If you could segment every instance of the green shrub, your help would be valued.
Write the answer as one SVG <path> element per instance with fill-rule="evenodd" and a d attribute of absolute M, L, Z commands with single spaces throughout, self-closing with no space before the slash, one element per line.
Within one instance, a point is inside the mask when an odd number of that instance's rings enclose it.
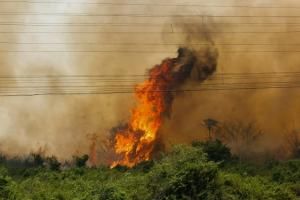
<path fill-rule="evenodd" d="M 295 200 L 295 196 L 289 188 L 271 182 L 264 178 L 258 177 L 241 177 L 240 175 L 232 174 L 221 174 L 222 179 L 222 199 L 227 200 L 240 200 L 238 199 L 252 200 Z"/>
<path fill-rule="evenodd" d="M 117 188 L 113 186 L 104 186 L 99 192 L 99 200 L 124 200 L 129 199 L 126 197 L 126 193 L 119 188 Z"/>
<path fill-rule="evenodd" d="M 294 184 L 288 185 L 292 191 L 293 191 L 296 196 L 300 197 L 300 183 L 298 183 Z"/>
<path fill-rule="evenodd" d="M 218 141 L 213 142 L 195 143 L 191 146 L 183 145 L 175 146 L 174 149 L 164 155 L 159 159 L 142 163 L 131 169 L 122 166 L 112 169 L 108 167 L 89 168 L 83 167 L 67 168 L 57 171 L 60 167 L 60 163 L 53 157 L 44 161 L 47 167 L 17 168 L 19 171 L 12 174 L 6 169 L 12 170 L 16 168 L 10 168 L 7 166 L 0 167 L 0 200 L 70 200 L 182 200 L 291 200 L 296 199 L 295 195 L 300 195 L 299 177 L 300 169 L 300 160 L 295 160 L 280 162 L 274 162 L 258 166 L 241 161 L 232 161 L 229 157 L 228 150 Z M 224 162 L 224 166 L 220 167 L 219 161 L 230 159 L 230 162 Z M 218 163 L 211 161 L 215 159 Z M 83 166 L 83 162 L 78 166 Z"/>
<path fill-rule="evenodd" d="M 13 182 L 10 177 L 5 176 L 7 177 L 0 176 L 0 199 L 7 200 L 13 200 L 17 199 L 16 194 L 16 190 L 15 192 L 14 186 L 15 186 Z"/>
<path fill-rule="evenodd" d="M 198 142 L 194 142 L 193 141 L 192 146 L 202 148 L 202 149 L 207 155 L 208 160 L 217 162 L 224 161 L 230 161 L 232 157 L 231 154 L 230 149 L 223 144 L 220 140 L 214 140 L 216 141 Z"/>
<path fill-rule="evenodd" d="M 78 167 L 82 167 L 86 166 L 86 162 L 89 160 L 89 156 L 88 155 L 84 155 L 81 157 L 74 157 L 76 167 L 77 166 Z"/>
<path fill-rule="evenodd" d="M 217 176 L 218 172 L 216 164 L 207 161 L 205 155 L 201 149 L 185 146 L 177 146 L 173 151 L 158 163 L 154 166 L 150 173 L 149 185 L 153 199 L 206 199 L 213 198 L 211 197 L 217 194 L 215 192 L 217 187 Z"/>
<path fill-rule="evenodd" d="M 293 160 L 289 161 L 281 162 L 276 165 L 275 164 L 271 170 L 272 174 L 272 180 L 273 180 L 280 183 L 288 182 L 293 183 L 300 183 L 300 160 Z"/>
<path fill-rule="evenodd" d="M 56 171 L 60 169 L 61 164 L 53 155 L 52 157 L 48 157 L 46 160 L 46 162 L 48 166 L 49 169 Z"/>

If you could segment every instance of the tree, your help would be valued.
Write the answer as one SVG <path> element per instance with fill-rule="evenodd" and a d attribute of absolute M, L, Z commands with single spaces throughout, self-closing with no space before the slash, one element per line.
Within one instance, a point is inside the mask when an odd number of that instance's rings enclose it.
<path fill-rule="evenodd" d="M 286 134 L 286 139 L 288 150 L 293 158 L 300 158 L 300 135 L 298 131 L 294 130 L 292 131 L 291 132 Z"/>
<path fill-rule="evenodd" d="M 208 130 L 209 140 L 212 140 L 212 133 L 213 129 L 217 127 L 219 123 L 219 122 L 213 119 L 208 118 L 208 119 L 203 120 L 204 125 Z"/>
<path fill-rule="evenodd" d="M 231 148 L 233 153 L 237 154 L 240 158 L 241 159 L 247 159 L 257 141 L 262 135 L 263 134 L 261 130 L 256 127 L 255 123 L 252 122 L 246 123 L 239 121 L 235 121 L 237 122 L 224 122 L 221 127 L 220 125 L 216 131 L 216 134 L 219 140 L 226 144 Z"/>

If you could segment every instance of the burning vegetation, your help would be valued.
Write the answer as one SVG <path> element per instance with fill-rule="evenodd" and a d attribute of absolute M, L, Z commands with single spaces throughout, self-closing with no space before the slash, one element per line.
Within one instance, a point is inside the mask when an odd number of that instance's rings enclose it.
<path fill-rule="evenodd" d="M 177 58 L 170 58 L 163 60 L 161 64 L 155 66 L 149 70 L 149 78 L 142 83 L 138 84 L 135 89 L 136 106 L 132 111 L 130 120 L 127 124 L 113 129 L 113 133 L 111 141 L 115 155 L 115 160 L 111 163 L 112 167 L 119 165 L 131 167 L 141 162 L 151 159 L 162 142 L 160 140 L 161 136 L 160 129 L 163 123 L 165 117 L 170 116 L 171 112 L 172 104 L 177 93 L 185 91 L 181 88 L 189 78 L 193 78 L 200 82 L 204 81 L 216 71 L 218 54 L 216 49 L 212 48 L 206 48 L 203 50 L 198 51 L 186 48 L 179 48 Z"/>

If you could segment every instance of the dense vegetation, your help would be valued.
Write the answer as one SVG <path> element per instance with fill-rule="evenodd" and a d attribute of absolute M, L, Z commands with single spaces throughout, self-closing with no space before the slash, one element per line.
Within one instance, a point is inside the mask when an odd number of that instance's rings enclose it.
<path fill-rule="evenodd" d="M 1 158 L 0 179 L 0 193 L 1 199 L 13 199 L 30 200 L 54 199 L 61 200 L 65 199 L 84 200 L 165 200 L 185 199 L 222 200 L 292 200 L 300 196 L 300 160 L 279 161 L 269 161 L 262 165 L 249 164 L 231 156 L 230 150 L 218 140 L 209 142 L 195 142 L 191 145 L 184 145 L 176 146 L 169 152 L 155 160 L 143 163 L 131 169 L 119 166 L 113 169 L 106 167 L 90 168 L 84 167 L 88 157 L 75 158 L 75 167 L 63 167 L 54 157 L 45 159 L 38 155 L 33 155 L 25 161 L 11 160 Z"/>

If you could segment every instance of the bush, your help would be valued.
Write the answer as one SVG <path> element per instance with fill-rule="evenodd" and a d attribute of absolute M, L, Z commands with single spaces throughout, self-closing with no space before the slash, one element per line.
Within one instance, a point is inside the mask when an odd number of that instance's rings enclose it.
<path fill-rule="evenodd" d="M 222 143 L 220 140 L 214 140 L 216 141 L 198 142 L 194 142 L 193 141 L 192 146 L 200 148 L 202 148 L 202 149 L 207 155 L 208 160 L 217 162 L 224 161 L 230 161 L 232 157 L 231 154 L 230 149 L 223 144 Z"/>
<path fill-rule="evenodd" d="M 292 161 L 281 162 L 274 166 L 273 167 L 271 170 L 272 174 L 272 180 L 281 183 L 287 182 L 292 183 L 300 183 L 300 160 L 290 160 Z"/>
<path fill-rule="evenodd" d="M 40 167 L 38 166 L 43 166 L 44 162 L 44 161 L 43 157 L 39 154 L 32 154 L 33 160 L 34 167 L 35 166 Z"/>
<path fill-rule="evenodd" d="M 46 163 L 49 169 L 56 171 L 60 169 L 61 164 L 53 155 L 52 157 L 48 157 L 46 160 Z"/>
<path fill-rule="evenodd" d="M 295 195 L 299 195 L 300 187 L 299 188 L 300 160 L 294 160 L 283 162 L 276 162 L 268 163 L 259 167 L 255 165 L 240 161 L 238 162 L 231 161 L 225 163 L 224 167 L 220 168 L 218 163 L 208 160 L 207 158 L 219 161 L 229 159 L 228 149 L 218 141 L 213 142 L 195 143 L 191 146 L 183 145 L 176 146 L 173 150 L 165 154 L 159 159 L 142 163 L 131 169 L 122 166 L 112 169 L 108 167 L 96 168 L 67 168 L 61 171 L 57 171 L 60 167 L 59 162 L 53 157 L 45 160 L 46 168 L 27 168 L 19 174 L 10 177 L 5 167 L 0 168 L 0 200 L 18 200 L 29 199 L 43 200 L 66 199 L 82 200 L 86 199 L 105 200 L 205 200 L 289 200 L 296 199 Z"/>
<path fill-rule="evenodd" d="M 104 186 L 99 192 L 99 200 L 124 200 L 129 199 L 126 197 L 126 193 L 119 188 L 117 188 L 113 186 Z"/>
<path fill-rule="evenodd" d="M 154 161 L 152 160 L 148 161 L 145 161 L 140 163 L 132 168 L 133 170 L 138 171 L 145 172 L 149 172 L 152 168 L 154 165 Z"/>
<path fill-rule="evenodd" d="M 288 187 L 281 186 L 277 184 L 271 182 L 264 178 L 258 177 L 241 177 L 240 175 L 232 174 L 222 174 L 222 199 L 229 200 L 249 199 L 258 200 L 294 200 L 295 196 Z"/>
<path fill-rule="evenodd" d="M 296 196 L 300 197 L 300 183 L 298 183 L 294 184 L 288 185 L 291 190 L 293 191 Z"/>
<path fill-rule="evenodd" d="M 217 176 L 218 172 L 216 164 L 207 161 L 205 155 L 201 149 L 191 147 L 183 146 L 177 146 L 171 153 L 154 166 L 150 173 L 149 186 L 153 199 L 208 199 L 213 197 L 211 196 L 216 196 L 215 192 L 217 187 Z"/>
<path fill-rule="evenodd" d="M 12 178 L 10 178 L 6 176 L 7 177 L 0 176 L 0 199 L 7 200 L 13 200 L 17 199 L 15 190 L 14 189 L 14 184 L 12 180 L 10 179 Z"/>
<path fill-rule="evenodd" d="M 88 155 L 84 155 L 81 157 L 74 157 L 76 167 L 77 166 L 78 167 L 82 167 L 86 166 L 86 162 L 89 160 L 89 156 Z"/>

